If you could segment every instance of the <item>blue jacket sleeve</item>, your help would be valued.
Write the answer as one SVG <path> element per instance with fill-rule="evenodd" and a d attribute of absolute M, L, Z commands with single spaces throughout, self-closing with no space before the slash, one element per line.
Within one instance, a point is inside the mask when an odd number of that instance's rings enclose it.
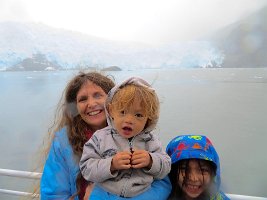
<path fill-rule="evenodd" d="M 89 199 L 92 200 L 147 200 L 151 199 L 156 200 L 167 200 L 171 191 L 171 189 L 172 187 L 168 176 L 164 177 L 166 178 L 160 180 L 156 180 L 152 183 L 151 188 L 146 191 L 145 192 L 134 197 L 128 198 L 124 198 L 107 192 L 97 185 L 96 184 L 91 194 Z"/>
<path fill-rule="evenodd" d="M 41 200 L 52 200 L 59 199 L 63 200 L 68 199 L 71 197 L 71 186 L 70 184 L 68 168 L 66 160 L 62 152 L 63 150 L 60 142 L 60 138 L 56 137 L 55 137 L 51 145 L 50 151 L 44 167 L 43 174 L 41 180 L 40 188 L 41 194 Z"/>

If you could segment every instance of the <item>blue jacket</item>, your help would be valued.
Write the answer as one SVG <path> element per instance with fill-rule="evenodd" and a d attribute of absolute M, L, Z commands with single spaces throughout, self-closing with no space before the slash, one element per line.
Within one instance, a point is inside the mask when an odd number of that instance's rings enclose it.
<path fill-rule="evenodd" d="M 68 199 L 77 192 L 76 187 L 76 178 L 79 172 L 79 164 L 78 166 L 79 160 L 75 156 L 69 143 L 67 135 L 66 128 L 62 128 L 59 132 L 56 133 L 54 138 L 52 142 L 48 157 L 45 164 L 41 181 L 41 189 L 40 187 L 41 195 L 41 199 L 45 200 L 56 199 Z M 77 196 L 74 200 L 78 200 Z"/>
<path fill-rule="evenodd" d="M 41 180 L 41 200 L 63 200 L 68 199 L 77 192 L 76 187 L 76 178 L 79 172 L 79 160 L 75 157 L 71 146 L 69 143 L 67 135 L 66 128 L 64 128 L 56 133 L 51 146 L 49 154 L 44 167 L 43 174 Z M 171 190 L 171 185 L 168 177 L 166 177 L 162 180 L 158 180 L 153 182 L 151 188 L 144 193 L 133 198 L 127 198 L 127 200 L 144 200 L 148 199 L 161 200 L 167 199 L 168 196 Z M 94 195 L 102 189 L 97 187 L 92 193 L 92 197 L 89 199 L 93 199 Z M 122 200 L 126 198 L 122 198 L 115 196 L 110 196 L 110 198 L 104 198 L 107 199 L 118 199 Z M 77 195 L 74 200 L 78 200 Z M 103 197 L 108 194 L 106 193 Z"/>

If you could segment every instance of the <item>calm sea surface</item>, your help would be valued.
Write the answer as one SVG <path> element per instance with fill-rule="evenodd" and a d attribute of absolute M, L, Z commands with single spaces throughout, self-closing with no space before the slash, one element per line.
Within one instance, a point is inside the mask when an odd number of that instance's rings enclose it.
<path fill-rule="evenodd" d="M 181 134 L 204 134 L 208 136 L 216 147 L 221 159 L 222 183 L 225 192 L 229 193 L 267 197 L 267 153 L 266 149 L 267 137 L 267 68 L 237 69 L 188 69 L 166 70 L 146 70 L 106 72 L 114 77 L 117 83 L 131 76 L 139 76 L 153 84 L 161 100 L 161 113 L 157 131 L 164 146 L 174 137 Z M 58 71 L 54 72 L 0 72 L 0 168 L 5 168 L 30 171 L 34 168 L 37 152 L 42 142 L 48 128 L 52 121 L 54 112 L 58 101 L 66 84 L 77 71 Z M 31 184 L 21 179 L 0 176 L 0 188 L 20 190 L 29 190 Z M 0 199 L 20 199 L 18 198 L 0 194 Z"/>

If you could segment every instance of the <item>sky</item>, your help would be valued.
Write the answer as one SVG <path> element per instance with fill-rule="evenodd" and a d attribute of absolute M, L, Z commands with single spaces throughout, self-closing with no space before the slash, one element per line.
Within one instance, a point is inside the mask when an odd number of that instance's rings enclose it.
<path fill-rule="evenodd" d="M 42 23 L 49 26 L 84 33 L 89 35 L 112 40 L 142 42 L 142 43 L 157 44 L 169 43 L 175 41 L 193 40 L 212 31 L 235 22 L 242 18 L 267 5 L 267 0 L 0 0 L 0 21 L 22 21 Z"/>

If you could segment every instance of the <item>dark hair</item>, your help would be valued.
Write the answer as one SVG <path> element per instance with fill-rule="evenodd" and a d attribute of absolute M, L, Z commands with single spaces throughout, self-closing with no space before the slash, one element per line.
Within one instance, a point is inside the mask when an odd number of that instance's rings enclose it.
<path fill-rule="evenodd" d="M 192 159 L 184 159 L 172 164 L 171 166 L 171 170 L 169 174 L 170 182 L 171 180 L 172 189 L 168 199 L 170 200 L 179 199 L 183 199 L 183 192 L 178 183 L 179 174 L 181 173 L 181 169 L 185 167 L 185 174 L 183 183 L 184 185 L 189 176 L 189 161 Z M 201 196 L 196 199 L 200 200 L 203 200 L 210 199 L 210 196 L 216 192 L 215 190 L 216 190 L 215 182 L 213 181 L 213 177 L 215 177 L 216 173 L 216 166 L 213 162 L 206 160 L 200 159 L 196 159 L 198 163 L 199 167 L 203 173 L 200 162 L 202 161 L 206 163 L 208 165 L 211 172 L 212 182 L 211 188 L 207 191 L 204 191 L 204 192 Z"/>

